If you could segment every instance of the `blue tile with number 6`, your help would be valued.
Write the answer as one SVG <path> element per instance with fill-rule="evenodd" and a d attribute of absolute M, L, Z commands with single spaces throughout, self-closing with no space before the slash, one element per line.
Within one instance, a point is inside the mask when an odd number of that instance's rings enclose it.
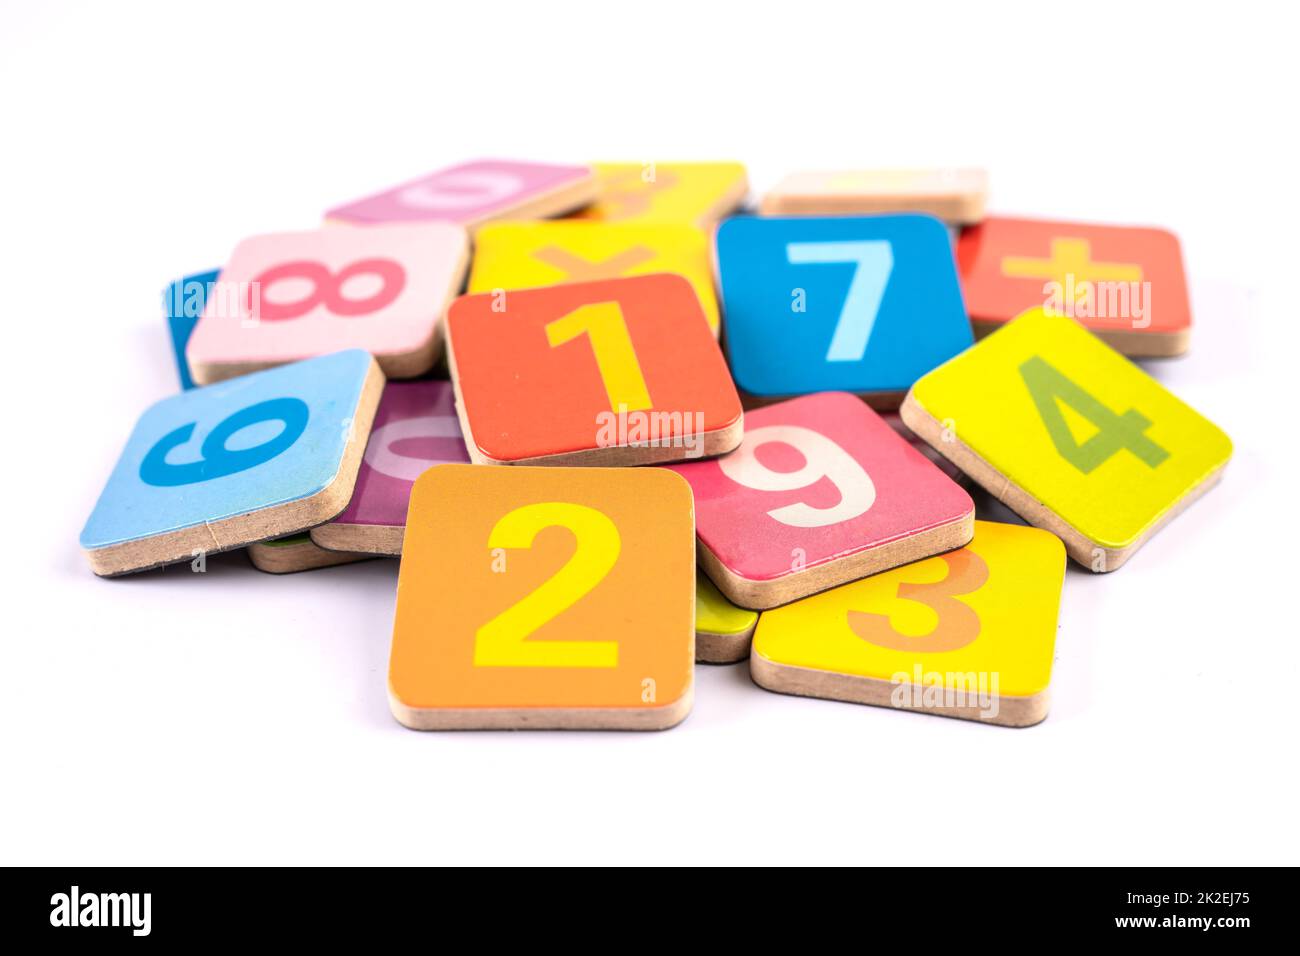
<path fill-rule="evenodd" d="M 716 239 L 728 355 L 736 382 L 745 393 L 760 398 L 775 398 L 830 390 L 848 391 L 886 402 L 899 398 L 918 378 L 973 344 L 971 329 L 962 298 L 948 229 L 934 217 L 910 214 L 863 217 L 737 217 L 722 223 Z"/>
<path fill-rule="evenodd" d="M 385 378 L 368 352 L 348 350 L 239 377 L 211 386 L 189 390 L 158 402 L 143 413 L 82 532 L 80 542 L 95 573 L 107 576 L 137 571 L 304 530 L 332 519 L 348 505 Z"/>

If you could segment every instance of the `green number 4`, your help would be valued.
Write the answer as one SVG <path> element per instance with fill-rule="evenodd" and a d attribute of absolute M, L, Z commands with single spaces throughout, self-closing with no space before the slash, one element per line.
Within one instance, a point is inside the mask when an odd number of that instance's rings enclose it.
<path fill-rule="evenodd" d="M 1034 356 L 1022 363 L 1019 370 L 1056 449 L 1068 461 L 1086 475 L 1125 448 L 1152 469 L 1169 458 L 1169 452 L 1143 434 L 1152 422 L 1133 408 L 1118 415 L 1039 356 Z M 1092 423 L 1099 431 L 1081 443 L 1077 442 L 1062 412 L 1058 400 Z"/>

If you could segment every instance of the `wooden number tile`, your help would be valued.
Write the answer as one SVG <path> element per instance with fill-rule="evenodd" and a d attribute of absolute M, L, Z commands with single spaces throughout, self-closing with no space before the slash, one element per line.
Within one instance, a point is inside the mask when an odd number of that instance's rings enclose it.
<path fill-rule="evenodd" d="M 945 168 L 941 169 L 898 169 L 828 172 L 800 172 L 788 176 L 763 198 L 760 209 L 764 215 L 853 215 L 909 212 L 926 213 L 952 224 L 974 224 L 983 218 L 988 189 L 988 174 L 982 169 Z"/>
<path fill-rule="evenodd" d="M 398 378 L 416 377 L 430 370 L 441 353 L 440 318 L 447 304 L 460 290 L 468 258 L 468 240 L 462 227 L 446 223 L 371 226 L 365 229 L 322 228 L 314 231 L 256 236 L 239 243 L 213 287 L 185 352 L 194 381 L 204 384 L 289 362 L 351 348 L 366 349 L 377 358 L 386 375 Z"/>
<path fill-rule="evenodd" d="M 1120 352 L 1132 356 L 1174 356 L 1188 350 L 1191 328 L 1189 297 L 1179 241 L 1173 233 L 1160 229 L 993 217 L 963 233 L 958 243 L 959 268 L 969 314 L 977 335 L 987 334 L 1028 309 L 1041 306 L 1053 313 L 1075 318 Z"/>
<path fill-rule="evenodd" d="M 186 358 L 186 349 L 193 330 L 204 310 L 207 298 L 219 276 L 219 269 L 183 277 L 170 285 L 164 293 L 164 306 L 178 374 L 182 390 L 187 390 L 195 387 Z"/>
<path fill-rule="evenodd" d="M 676 273 L 686 278 L 695 290 L 711 329 L 717 335 L 719 319 L 708 241 L 703 230 L 687 224 L 614 224 L 561 221 L 530 223 L 504 223 L 487 227 L 478 234 L 468 292 L 475 293 L 518 289 L 566 282 L 589 281 L 658 273 Z"/>
<path fill-rule="evenodd" d="M 420 474 L 437 463 L 469 463 L 455 408 L 452 383 L 444 381 L 391 382 L 384 389 L 350 505 L 335 520 L 311 529 L 311 539 L 319 546 L 337 551 L 390 555 L 401 555 L 411 487 Z"/>
<path fill-rule="evenodd" d="M 747 173 L 743 164 L 732 162 L 668 163 L 645 162 L 641 163 L 595 163 L 599 192 L 597 202 L 574 214 L 574 218 L 623 223 L 682 223 L 708 228 L 740 207 L 748 193 Z"/>
<path fill-rule="evenodd" d="M 821 391 L 846 391 L 861 395 L 879 407 L 895 407 L 914 380 L 972 344 L 972 335 L 958 284 L 948 232 L 938 220 L 921 214 L 854 218 L 733 218 L 722 223 L 716 238 L 729 360 L 738 386 L 750 397 L 760 401 Z"/>
<path fill-rule="evenodd" d="M 1233 449 L 1227 435 L 1074 320 L 1033 309 L 917 382 L 901 409 L 908 426 L 1028 522 L 1058 534 L 1075 560 L 1097 572 L 1117 569 L 1151 535 L 1219 480 Z"/>
<path fill-rule="evenodd" d="M 753 640 L 751 675 L 760 686 L 783 693 L 907 709 L 1015 727 L 1029 726 L 1045 719 L 1065 561 L 1060 540 L 1037 528 L 977 521 L 973 538 L 965 547 L 855 582 L 762 614 Z"/>
<path fill-rule="evenodd" d="M 758 612 L 738 607 L 727 600 L 707 576 L 701 572 L 697 574 L 696 597 L 696 660 L 709 663 L 733 663 L 746 659 L 749 655 L 752 636 L 759 617 Z"/>
<path fill-rule="evenodd" d="M 415 481 L 400 571 L 389 675 L 390 702 L 396 719 L 413 729 L 663 729 L 679 723 L 690 710 L 693 689 L 695 573 L 691 492 L 684 481 L 664 469 L 506 469 L 448 463 L 426 471 Z"/>
<path fill-rule="evenodd" d="M 348 503 L 385 378 L 371 356 L 360 350 L 350 350 L 263 372 L 213 386 L 186 391 L 156 403 L 143 413 L 81 534 L 80 542 L 96 575 L 115 575 L 159 566 L 302 531 L 335 517 Z"/>
<path fill-rule="evenodd" d="M 458 223 L 472 230 L 492 220 L 542 218 L 566 214 L 591 202 L 597 197 L 597 181 L 590 166 L 495 160 L 478 160 L 449 167 L 333 209 L 325 214 L 328 222 L 358 225 L 440 221 Z"/>
<path fill-rule="evenodd" d="M 258 570 L 275 574 L 292 573 L 353 563 L 373 558 L 374 554 L 361 554 L 330 550 L 315 545 L 308 534 L 299 534 L 250 544 L 246 549 L 251 562 Z"/>
<path fill-rule="evenodd" d="M 738 450 L 717 460 L 672 466 L 690 482 L 696 500 L 700 565 L 729 600 L 744 608 L 764 610 L 858 578 L 966 544 L 971 538 L 974 508 L 971 498 L 861 401 L 845 393 L 823 393 L 767 406 L 747 414 L 744 439 Z"/>
<path fill-rule="evenodd" d="M 464 296 L 454 302 L 448 314 L 449 353 L 462 429 L 472 460 L 487 464 L 634 465 L 721 454 L 739 445 L 743 425 L 741 405 L 720 351 L 704 320 L 695 290 L 681 276 L 660 274 Z"/>

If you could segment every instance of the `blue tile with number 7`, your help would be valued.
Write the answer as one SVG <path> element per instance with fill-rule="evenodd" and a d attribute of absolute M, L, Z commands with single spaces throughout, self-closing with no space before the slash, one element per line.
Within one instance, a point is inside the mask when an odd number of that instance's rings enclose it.
<path fill-rule="evenodd" d="M 769 399 L 832 390 L 855 392 L 882 406 L 895 405 L 915 380 L 971 345 L 973 335 L 963 303 L 948 230 L 934 217 L 910 214 L 861 217 L 738 217 L 722 223 L 717 236 L 717 256 L 724 310 L 727 353 L 737 385 L 751 397 Z"/>
<path fill-rule="evenodd" d="M 216 385 L 185 391 L 154 404 L 141 415 L 81 535 L 80 542 L 94 573 L 109 576 L 142 570 L 301 531 L 334 518 L 348 505 L 384 383 L 384 375 L 368 352 L 348 350 L 228 380 Z"/>

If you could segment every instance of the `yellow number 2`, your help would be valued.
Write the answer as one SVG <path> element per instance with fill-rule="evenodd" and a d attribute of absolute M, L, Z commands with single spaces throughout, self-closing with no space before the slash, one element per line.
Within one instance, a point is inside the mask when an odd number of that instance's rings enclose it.
<path fill-rule="evenodd" d="M 620 553 L 621 541 L 617 526 L 602 512 L 586 506 L 561 502 L 541 502 L 514 509 L 498 520 L 489 535 L 488 549 L 529 549 L 540 531 L 550 527 L 567 527 L 575 536 L 578 544 L 572 557 L 559 571 L 531 593 L 477 630 L 474 660 L 475 666 L 574 668 L 612 668 L 618 665 L 618 643 L 614 641 L 527 641 L 529 636 L 587 594 L 609 573 Z"/>
<path fill-rule="evenodd" d="M 612 411 L 651 409 L 652 404 L 622 312 L 617 302 L 602 302 L 584 305 L 546 325 L 547 339 L 552 349 L 587 333 Z"/>

